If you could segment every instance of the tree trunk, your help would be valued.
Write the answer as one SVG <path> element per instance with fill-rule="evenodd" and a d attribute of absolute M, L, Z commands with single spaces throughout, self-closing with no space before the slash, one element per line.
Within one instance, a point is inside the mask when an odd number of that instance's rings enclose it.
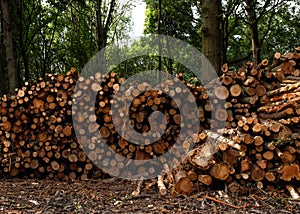
<path fill-rule="evenodd" d="M 4 55 L 3 50 L 2 52 L 2 48 L 1 46 L 0 49 L 0 74 L 3 79 L 5 76 L 5 68 L 4 61 L 2 59 Z M 0 81 L 0 95 L 1 97 L 4 93 L 5 95 L 5 82 L 7 81 Z M 2 46 L 2 44 L 0 45 Z"/>
<path fill-rule="evenodd" d="M 104 32 L 104 28 L 102 18 L 103 17 L 102 10 L 101 5 L 102 7 L 102 0 L 97 0 L 97 8 L 96 12 L 97 20 L 97 41 L 98 51 L 99 51 L 105 46 L 105 42 L 106 38 L 104 36 L 106 32 Z"/>
<path fill-rule="evenodd" d="M 24 2 L 20 1 L 15 5 L 19 21 L 18 26 L 18 33 L 19 47 L 16 47 L 16 51 L 18 49 L 20 50 L 20 54 L 19 59 L 21 58 L 23 63 L 24 74 L 23 75 L 26 81 L 29 80 L 29 68 L 28 59 L 26 51 L 26 45 L 24 44 L 25 38 L 23 26 L 25 26 L 24 22 L 23 24 L 24 18 L 23 13 L 24 9 L 23 6 Z M 17 65 L 18 70 L 22 70 L 20 68 L 20 60 L 18 66 Z M 21 80 L 19 78 L 19 82 L 22 84 Z"/>
<path fill-rule="evenodd" d="M 252 46 L 253 60 L 254 64 L 259 64 L 261 60 L 261 55 L 260 57 L 261 50 L 259 38 L 258 25 L 258 21 L 255 9 L 255 2 L 251 0 L 246 0 L 246 9 L 248 16 L 248 21 L 250 25 L 252 42 Z"/>
<path fill-rule="evenodd" d="M 26 81 L 30 79 L 29 66 L 29 62 L 27 54 L 26 46 L 24 43 L 24 35 L 23 22 L 24 18 L 23 13 L 24 8 L 23 7 L 24 2 L 19 1 L 18 9 L 17 9 L 20 22 L 21 23 L 18 29 L 19 38 L 20 44 L 20 51 L 21 57 L 23 61 L 24 71 L 24 77 Z"/>
<path fill-rule="evenodd" d="M 162 54 L 161 40 L 160 36 L 159 35 L 158 37 L 158 49 L 159 53 L 157 54 L 159 54 L 158 59 L 158 79 L 160 83 L 162 76 L 161 78 L 162 65 L 162 61 L 161 52 Z M 158 27 L 157 29 L 158 35 L 162 34 L 161 33 L 161 16 L 162 4 L 161 0 L 158 0 L 158 20 L 157 18 Z"/>
<path fill-rule="evenodd" d="M 25 49 L 23 48 L 22 47 L 21 54 L 23 60 L 24 68 L 24 76 L 26 81 L 28 81 L 30 79 L 29 66 L 27 54 Z"/>
<path fill-rule="evenodd" d="M 221 28 L 221 0 L 203 0 L 201 5 L 202 13 L 202 51 L 203 55 L 207 58 L 218 74 L 222 73 L 221 72 L 221 67 L 222 47 L 221 43 L 222 39 L 221 40 L 222 35 Z M 202 64 L 202 68 L 204 73 L 203 78 L 209 78 L 209 72 L 214 72 L 206 69 L 204 64 Z"/>
<path fill-rule="evenodd" d="M 5 94 L 5 75 L 5 50 L 3 32 L 4 32 L 3 28 L 3 24 L 2 13 L 0 16 L 0 74 L 3 79 L 3 81 L 0 81 L 0 96 L 3 96 L 1 95 Z M 1 8 L 0 11 L 1 13 Z"/>
<path fill-rule="evenodd" d="M 101 0 L 97 0 L 97 10 L 96 14 L 97 18 L 97 39 L 98 51 L 99 51 L 107 45 L 107 42 L 109 30 L 113 22 L 114 16 L 113 18 L 114 11 L 115 13 L 116 0 L 111 0 L 110 3 L 105 3 L 103 4 L 108 4 L 107 7 L 107 11 L 105 15 L 102 7 L 103 1 Z"/>
<path fill-rule="evenodd" d="M 106 4 L 106 0 L 103 4 L 102 0 L 97 0 L 96 5 L 97 28 L 97 43 L 98 51 L 99 51 L 106 47 L 108 38 L 108 34 L 114 18 L 113 15 L 115 11 L 116 1 L 117 0 L 111 0 L 107 7 L 108 8 L 106 14 L 104 14 L 103 5 L 104 4 Z M 99 59 L 100 61 L 100 69 L 104 71 L 106 70 L 106 66 L 103 64 L 104 60 L 102 57 L 105 57 L 104 52 L 103 54 Z"/>
<path fill-rule="evenodd" d="M 9 3 L 8 0 L 1 0 L 2 17 L 4 26 L 4 32 L 6 51 L 6 56 L 8 67 L 9 90 L 10 95 L 15 93 L 15 88 L 19 87 L 18 86 L 18 77 L 17 73 L 16 60 L 14 56 L 13 39 L 12 29 L 10 17 Z"/>
<path fill-rule="evenodd" d="M 229 19 L 227 15 L 223 20 L 222 23 L 222 35 L 223 35 L 221 39 L 222 39 L 222 44 L 221 42 L 222 48 L 222 52 L 221 65 L 223 65 L 223 64 L 228 62 L 227 55 L 227 51 L 229 40 L 229 30 L 228 32 L 229 25 L 228 27 L 229 23 Z"/>

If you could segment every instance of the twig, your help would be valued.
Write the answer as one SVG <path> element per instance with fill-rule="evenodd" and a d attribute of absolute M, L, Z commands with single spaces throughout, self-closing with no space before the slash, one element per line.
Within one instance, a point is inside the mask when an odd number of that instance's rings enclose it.
<path fill-rule="evenodd" d="M 209 196 L 204 196 L 204 198 L 211 200 L 218 203 L 224 204 L 224 205 L 232 207 L 238 209 L 244 208 L 246 206 L 238 206 L 225 202 L 214 198 Z"/>
<path fill-rule="evenodd" d="M 175 180 L 174 181 L 174 177 L 171 170 L 169 168 L 167 164 L 164 164 L 164 168 L 166 172 L 168 181 L 172 184 L 173 184 Z"/>
<path fill-rule="evenodd" d="M 140 194 L 141 188 L 144 181 L 144 180 L 145 179 L 141 178 L 138 183 L 137 189 L 132 192 L 132 196 L 136 196 Z"/>
<path fill-rule="evenodd" d="M 147 190 L 149 190 L 152 186 L 156 185 L 157 181 L 156 179 L 154 180 L 150 181 L 152 182 L 146 184 L 144 189 Z"/>
<path fill-rule="evenodd" d="M 287 200 L 281 195 L 279 195 L 280 198 L 285 205 L 287 210 L 291 211 L 292 209 Z"/>
<path fill-rule="evenodd" d="M 297 199 L 293 198 L 286 198 L 286 200 L 291 201 L 296 201 L 300 202 L 300 198 Z"/>

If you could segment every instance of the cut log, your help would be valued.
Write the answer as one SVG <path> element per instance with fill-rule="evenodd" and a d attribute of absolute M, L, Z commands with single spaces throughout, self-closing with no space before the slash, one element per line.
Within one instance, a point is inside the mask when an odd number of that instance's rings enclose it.
<path fill-rule="evenodd" d="M 300 180 L 300 176 L 299 165 L 297 164 L 291 163 L 293 164 L 285 164 L 277 171 L 281 174 L 280 179 L 284 180 L 285 181 L 291 181 L 294 177 L 296 180 Z"/>
<path fill-rule="evenodd" d="M 212 177 L 209 175 L 198 175 L 198 181 L 199 181 L 204 184 L 208 186 L 212 184 Z"/>
<path fill-rule="evenodd" d="M 241 94 L 242 90 L 240 86 L 241 85 L 235 84 L 230 87 L 230 92 L 231 96 L 236 97 L 237 97 Z"/>
<path fill-rule="evenodd" d="M 228 89 L 224 86 L 220 85 L 222 86 L 217 86 L 214 90 L 214 95 L 219 99 L 224 100 L 228 98 L 229 94 L 229 93 Z"/>
<path fill-rule="evenodd" d="M 227 164 L 223 163 L 217 163 L 213 165 L 210 171 L 210 175 L 211 175 L 215 178 L 219 179 L 220 180 L 226 180 L 228 177 L 230 173 L 228 172 L 230 172 L 229 167 Z"/>
<path fill-rule="evenodd" d="M 265 171 L 258 166 L 256 165 L 255 164 L 253 170 L 252 168 L 251 176 L 252 180 L 257 181 L 257 182 L 263 180 L 263 179 L 265 175 Z"/>
<path fill-rule="evenodd" d="M 194 186 L 193 182 L 189 179 L 185 171 L 181 170 L 179 170 L 175 175 L 175 182 L 176 182 L 175 186 L 175 190 L 177 193 L 186 195 L 190 194 L 193 190 Z"/>

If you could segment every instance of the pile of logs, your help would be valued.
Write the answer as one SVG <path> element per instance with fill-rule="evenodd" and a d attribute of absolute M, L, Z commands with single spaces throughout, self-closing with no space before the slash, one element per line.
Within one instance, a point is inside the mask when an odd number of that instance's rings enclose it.
<path fill-rule="evenodd" d="M 270 66 L 266 59 L 256 66 L 249 62 L 235 72 L 229 72 L 227 65 L 223 66 L 223 74 L 220 78 L 223 84 L 210 90 L 208 85 L 208 92 L 226 98 L 225 108 L 227 109 L 227 114 L 221 114 L 226 116 L 226 127 L 215 133 L 208 131 L 201 132 L 198 136 L 199 140 L 199 146 L 195 148 L 189 153 L 188 158 L 174 173 L 175 181 L 166 177 L 167 183 L 173 182 L 173 193 L 189 194 L 199 181 L 201 187 L 209 186 L 213 187 L 220 183 L 225 184 L 232 193 L 249 192 L 248 184 L 252 183 L 258 187 L 270 190 L 277 188 L 285 188 L 293 194 L 295 186 L 300 193 L 299 181 L 300 177 L 299 163 L 300 157 L 300 77 L 300 58 L 299 47 L 296 53 L 288 53 L 284 55 L 275 52 L 273 62 Z M 225 119 L 216 116 L 216 118 Z"/>
<path fill-rule="evenodd" d="M 98 162 L 122 174 L 123 163 L 101 147 L 105 143 L 112 151 L 124 158 L 136 160 L 148 160 L 161 156 L 179 141 L 185 148 L 189 148 L 191 137 L 196 143 L 183 162 L 179 153 L 176 160 L 166 160 L 161 164 L 164 169 L 172 168 L 171 162 L 182 162 L 176 168 L 159 177 L 158 184 L 161 193 L 166 194 L 168 189 L 173 194 L 189 194 L 196 188 L 217 187 L 222 183 L 232 192 L 247 192 L 249 183 L 256 184 L 257 187 L 269 190 L 279 187 L 285 187 L 290 191 L 292 186 L 299 188 L 300 172 L 299 166 L 300 150 L 300 52 L 300 46 L 295 52 L 282 55 L 276 52 L 272 63 L 265 59 L 258 66 L 248 62 L 236 71 L 230 71 L 227 65 L 222 66 L 223 75 L 206 86 L 198 86 L 184 81 L 180 73 L 177 78 L 166 81 L 160 85 L 171 94 L 177 94 L 186 97 L 185 93 L 190 92 L 196 97 L 179 104 L 161 90 L 147 90 L 148 83 L 133 85 L 125 91 L 125 96 L 116 103 L 120 115 L 112 115 L 112 107 L 114 95 L 123 88 L 124 79 L 111 72 L 105 76 L 96 73 L 88 78 L 78 77 L 76 70 L 72 68 L 67 74 L 48 74 L 46 78 L 35 82 L 26 82 L 22 88 L 18 89 L 15 96 L 3 96 L 0 101 L 0 175 L 7 177 L 37 177 L 70 180 L 79 179 L 83 180 L 104 175 L 103 171 L 93 164 Z M 154 138 L 160 138 L 155 142 L 145 142 L 142 146 L 130 142 L 131 134 L 116 128 L 129 123 L 135 131 L 142 134 L 151 131 Z M 179 138 L 180 129 L 183 124 L 182 112 L 191 119 L 199 116 L 200 128 L 196 134 L 192 131 Z M 157 170 L 157 166 L 146 168 L 136 166 L 136 172 L 151 175 Z M 86 104 L 92 100 L 85 92 L 89 90 L 98 91 L 94 107 Z M 157 118 L 150 117 L 154 111 L 160 111 L 166 119 L 166 125 Z M 195 101 L 198 106 L 198 115 L 188 114 L 189 107 Z M 104 140 L 99 144 L 98 139 L 93 136 L 98 130 Z M 225 124 L 216 131 L 210 131 L 210 127 L 216 127 L 221 122 Z M 96 113 L 89 116 L 81 113 L 83 109 Z M 180 81 L 185 85 L 185 89 L 176 86 L 176 81 Z M 185 122 L 185 127 L 192 130 L 195 126 Z M 129 117 L 125 117 L 123 109 L 128 109 Z M 74 93 L 75 87 L 83 90 Z M 215 87 L 215 81 L 223 82 Z M 73 97 L 77 99 L 75 109 Z M 74 126 L 72 116 L 77 121 Z M 160 130 L 165 130 L 162 136 Z M 75 134 L 74 128 L 79 131 Z"/>
<path fill-rule="evenodd" d="M 24 86 L 16 91 L 16 95 L 8 97 L 4 95 L 1 99 L 0 104 L 0 176 L 20 177 L 53 178 L 69 180 L 78 179 L 86 179 L 93 174 L 99 174 L 100 170 L 96 170 L 91 161 L 87 159 L 85 154 L 80 147 L 75 136 L 72 123 L 72 113 L 71 109 L 72 103 L 72 96 L 78 76 L 74 68 L 66 74 L 48 74 L 46 80 L 41 79 L 37 82 L 26 82 Z"/>

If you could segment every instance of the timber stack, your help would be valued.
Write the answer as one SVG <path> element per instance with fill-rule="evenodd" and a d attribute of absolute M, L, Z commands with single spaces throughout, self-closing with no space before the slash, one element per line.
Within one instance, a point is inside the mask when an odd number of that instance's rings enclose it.
<path fill-rule="evenodd" d="M 295 53 L 288 53 L 284 55 L 275 52 L 273 63 L 269 65 L 267 58 L 256 66 L 249 62 L 235 72 L 229 71 L 227 65 L 223 65 L 223 75 L 219 78 L 223 84 L 214 88 L 207 85 L 207 93 L 213 93 L 217 97 L 226 99 L 225 107 L 226 111 L 214 117 L 221 122 L 226 119 L 225 128 L 212 132 L 208 130 L 201 132 L 197 137 L 199 141 L 194 149 L 189 152 L 187 160 L 173 173 L 184 174 L 185 184 L 183 185 L 179 182 L 173 182 L 173 193 L 190 194 L 196 185 L 204 188 L 208 186 L 213 187 L 222 184 L 227 186 L 229 191 L 236 193 L 249 193 L 248 183 L 254 184 L 259 188 L 272 191 L 277 188 L 285 188 L 291 193 L 295 191 L 294 187 L 300 191 L 299 183 L 300 177 L 299 163 L 300 157 L 300 92 L 300 46 Z M 166 182 L 170 182 L 166 175 Z"/>
<path fill-rule="evenodd" d="M 0 147 L 1 163 L 0 172 L 1 176 L 17 177 L 52 178 L 69 180 L 78 179 L 86 179 L 91 173 L 95 173 L 92 162 L 86 156 L 78 144 L 73 130 L 71 104 L 72 106 L 72 96 L 78 76 L 75 68 L 66 74 L 48 74 L 45 80 L 40 78 L 38 82 L 26 82 L 24 86 L 16 91 L 16 95 L 8 97 L 4 95 L 1 99 L 0 134 L 1 143 Z"/>
<path fill-rule="evenodd" d="M 290 189 L 291 185 L 299 189 L 300 171 L 299 167 L 300 149 L 300 88 L 300 46 L 295 52 L 283 55 L 275 52 L 272 64 L 266 58 L 258 66 L 248 62 L 236 71 L 230 71 L 227 65 L 222 66 L 223 75 L 206 86 L 197 86 L 183 80 L 182 74 L 178 74 L 178 78 L 167 80 L 160 86 L 167 89 L 169 94 L 184 94 L 190 92 L 196 97 L 179 104 L 161 90 L 147 90 L 149 83 L 133 84 L 124 92 L 125 96 L 115 104 L 114 95 L 123 88 L 124 79 L 111 72 L 105 76 L 97 73 L 87 78 L 79 77 L 74 68 L 65 75 L 61 74 L 48 74 L 46 78 L 35 82 L 26 82 L 24 86 L 18 90 L 15 96 L 2 96 L 0 103 L 0 164 L 1 176 L 43 177 L 68 180 L 80 179 L 84 180 L 105 174 L 93 164 L 99 162 L 122 173 L 123 164 L 113 153 L 128 159 L 147 160 L 161 156 L 179 141 L 187 149 L 191 138 L 196 143 L 182 163 L 180 155 L 176 156 L 177 160 L 166 160 L 162 164 L 166 171 L 165 176 L 159 176 L 159 186 L 165 188 L 165 184 L 172 194 L 190 194 L 200 183 L 200 189 L 217 187 L 221 184 L 226 185 L 231 192 L 248 192 L 248 183 L 255 183 L 257 187 L 269 190 L 279 187 Z M 186 136 L 179 137 L 182 121 L 180 107 L 184 113 L 193 102 L 197 102 L 200 127 L 196 134 L 190 131 Z M 139 133 L 148 133 L 151 128 L 152 137 L 160 139 L 154 143 L 146 142 L 141 146 L 130 142 L 131 133 L 116 129 L 129 124 Z M 97 91 L 95 106 L 87 105 L 93 96 L 86 96 L 87 90 Z M 156 167 L 145 168 L 137 166 L 136 170 L 148 174 L 155 173 Z M 167 124 L 160 122 L 159 117 L 151 117 L 156 110 L 164 114 Z M 93 136 L 98 130 L 104 140 L 100 142 Z M 187 87 L 183 89 L 177 86 L 176 81 L 180 81 Z M 114 152 L 109 153 L 103 148 L 104 143 Z M 171 162 L 181 162 L 173 171 Z M 80 131 L 75 134 L 72 116 L 76 119 L 75 128 Z M 95 114 L 88 115 L 80 113 L 82 109 Z M 113 116 L 112 105 L 116 105 L 117 113 Z M 212 130 L 210 128 L 223 123 L 225 125 Z M 129 117 L 124 116 L 125 109 L 129 112 Z M 160 130 L 167 131 L 161 137 Z M 189 124 L 185 124 L 190 129 L 194 128 Z M 73 98 L 77 98 L 75 108 Z M 196 116 L 187 114 L 191 119 Z M 100 158 L 110 156 L 107 160 Z"/>

